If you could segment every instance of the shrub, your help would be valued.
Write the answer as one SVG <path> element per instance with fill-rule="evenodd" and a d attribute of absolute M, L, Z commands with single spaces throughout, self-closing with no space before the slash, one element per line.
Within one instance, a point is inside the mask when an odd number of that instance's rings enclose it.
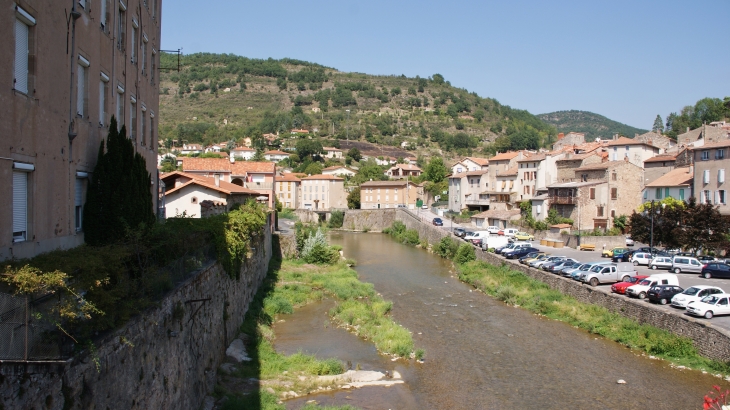
<path fill-rule="evenodd" d="M 410 230 L 406 230 L 403 236 L 403 243 L 411 245 L 418 245 L 420 243 L 419 236 L 417 231 L 413 229 L 408 229 Z"/>
<path fill-rule="evenodd" d="M 459 245 L 456 241 L 449 237 L 443 237 L 434 249 L 435 253 L 443 258 L 448 259 L 452 259 L 455 255 L 459 247 Z"/>
<path fill-rule="evenodd" d="M 328 227 L 331 228 L 340 228 L 343 226 L 344 216 L 344 212 L 340 211 L 333 211 L 330 216 L 330 219 L 328 223 Z"/>
<path fill-rule="evenodd" d="M 321 229 L 318 229 L 315 234 L 311 235 L 305 240 L 301 253 L 301 259 L 308 263 L 319 264 L 333 264 L 337 262 L 340 256 L 337 249 L 328 245 L 325 236 Z"/>
<path fill-rule="evenodd" d="M 458 265 L 467 263 L 476 259 L 475 251 L 473 246 L 466 243 L 460 245 L 454 258 L 454 262 Z"/>

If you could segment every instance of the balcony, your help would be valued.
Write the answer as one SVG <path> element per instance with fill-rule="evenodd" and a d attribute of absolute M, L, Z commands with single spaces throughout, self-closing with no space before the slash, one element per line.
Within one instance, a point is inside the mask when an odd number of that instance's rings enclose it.
<path fill-rule="evenodd" d="M 490 199 L 467 199 L 464 201 L 465 205 L 480 206 L 485 206 L 490 205 L 491 201 Z"/>
<path fill-rule="evenodd" d="M 244 182 L 244 187 L 249 189 L 256 190 L 273 190 L 273 183 L 269 182 L 258 183 L 256 182 L 246 182 L 245 184 Z"/>
<path fill-rule="evenodd" d="M 548 198 L 551 204 L 575 205 L 577 204 L 577 199 L 579 198 L 572 196 L 549 196 Z"/>

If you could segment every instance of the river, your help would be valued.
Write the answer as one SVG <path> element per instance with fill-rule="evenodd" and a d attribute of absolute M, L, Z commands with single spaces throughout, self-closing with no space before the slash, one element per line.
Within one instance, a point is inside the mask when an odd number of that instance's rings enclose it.
<path fill-rule="evenodd" d="M 304 307 L 275 327 L 277 350 L 288 353 L 300 350 L 322 357 L 336 357 L 365 369 L 396 370 L 402 374 L 406 384 L 385 388 L 370 388 L 311 396 L 286 403 L 288 408 L 297 409 L 307 400 L 315 399 L 322 405 L 348 404 L 367 409 L 701 409 L 703 396 L 716 384 L 728 389 L 728 382 L 699 372 L 671 368 L 668 363 L 643 356 L 620 345 L 559 322 L 539 317 L 519 308 L 512 307 L 475 291 L 455 277 L 450 263 L 422 250 L 402 245 L 382 234 L 332 233 L 330 242 L 343 246 L 345 256 L 357 260 L 357 270 L 362 280 L 373 283 L 384 298 L 394 302 L 392 313 L 394 319 L 413 332 L 416 346 L 427 350 L 425 363 L 395 361 L 377 354 L 372 345 L 341 329 L 332 328 L 325 314 L 333 302 L 325 302 Z"/>

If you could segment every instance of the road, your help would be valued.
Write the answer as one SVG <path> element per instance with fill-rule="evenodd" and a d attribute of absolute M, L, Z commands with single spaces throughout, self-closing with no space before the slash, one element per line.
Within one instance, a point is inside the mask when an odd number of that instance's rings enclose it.
<path fill-rule="evenodd" d="M 540 245 L 536 242 L 532 242 L 534 247 L 555 256 L 565 256 L 585 263 L 599 261 L 607 261 L 610 259 L 601 257 L 601 250 L 591 251 L 581 251 L 571 248 L 554 248 Z M 730 279 L 716 279 L 718 278 L 705 279 L 694 273 L 681 273 L 677 275 L 681 287 L 685 289 L 694 285 L 708 285 L 717 286 L 730 293 Z M 730 316 L 715 317 L 709 321 L 715 326 L 730 330 Z M 660 273 L 669 273 L 665 270 L 652 270 L 645 266 L 635 266 L 637 273 L 641 275 L 648 275 Z M 683 309 L 674 308 L 668 305 L 665 306 L 657 305 L 661 309 L 674 314 L 683 315 L 685 314 Z M 611 293 L 611 284 L 603 284 L 596 287 L 597 290 Z M 642 303 L 652 303 L 645 299 Z M 707 319 L 699 318 L 703 321 L 707 321 Z M 641 247 L 641 244 L 637 244 L 636 247 Z M 510 261 L 515 263 L 519 262 Z"/>

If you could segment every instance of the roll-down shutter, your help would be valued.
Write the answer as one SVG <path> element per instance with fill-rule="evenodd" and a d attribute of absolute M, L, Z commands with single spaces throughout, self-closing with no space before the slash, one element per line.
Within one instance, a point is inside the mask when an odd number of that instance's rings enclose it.
<path fill-rule="evenodd" d="M 13 240 L 26 240 L 27 222 L 27 172 L 13 172 Z"/>

